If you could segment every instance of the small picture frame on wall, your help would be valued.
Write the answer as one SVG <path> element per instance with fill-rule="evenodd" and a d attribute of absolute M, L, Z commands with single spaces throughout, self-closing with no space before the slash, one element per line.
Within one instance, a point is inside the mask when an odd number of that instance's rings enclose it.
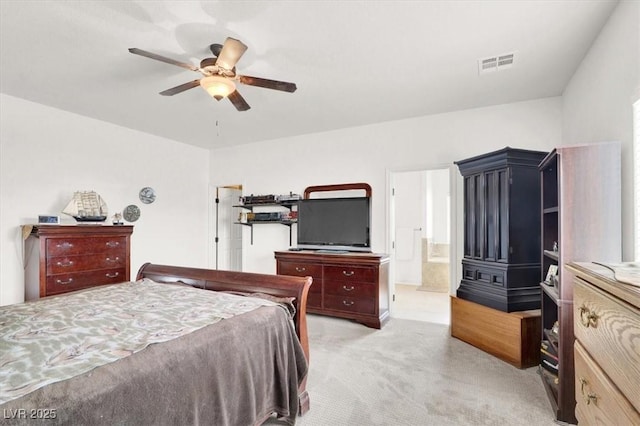
<path fill-rule="evenodd" d="M 546 277 L 544 282 L 550 285 L 554 284 L 556 277 L 558 269 L 558 265 L 550 265 L 547 272 Z"/>

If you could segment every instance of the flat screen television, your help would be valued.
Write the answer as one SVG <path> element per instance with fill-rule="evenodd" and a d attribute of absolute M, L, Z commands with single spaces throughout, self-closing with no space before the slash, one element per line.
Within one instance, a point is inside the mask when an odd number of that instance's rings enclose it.
<path fill-rule="evenodd" d="M 353 197 L 351 198 L 328 198 L 306 199 L 300 200 L 298 204 L 297 239 L 297 248 L 304 249 L 371 252 L 370 241 L 370 197 Z"/>

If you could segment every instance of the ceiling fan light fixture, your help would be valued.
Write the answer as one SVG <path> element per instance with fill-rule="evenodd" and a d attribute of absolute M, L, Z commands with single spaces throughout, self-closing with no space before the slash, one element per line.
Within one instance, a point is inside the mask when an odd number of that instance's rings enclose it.
<path fill-rule="evenodd" d="M 211 76 L 203 77 L 200 81 L 200 85 L 213 97 L 218 100 L 226 97 L 237 89 L 233 82 L 227 78 L 215 75 L 217 76 Z"/>

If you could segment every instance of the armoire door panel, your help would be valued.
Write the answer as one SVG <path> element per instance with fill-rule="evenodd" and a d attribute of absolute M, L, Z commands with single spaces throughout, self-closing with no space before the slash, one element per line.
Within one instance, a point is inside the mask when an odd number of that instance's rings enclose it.
<path fill-rule="evenodd" d="M 497 189 L 497 209 L 498 211 L 496 225 L 496 238 L 495 243 L 497 248 L 496 255 L 496 261 L 509 262 L 509 216 L 510 194 L 510 169 L 505 169 L 497 171 L 497 177 L 496 181 Z"/>

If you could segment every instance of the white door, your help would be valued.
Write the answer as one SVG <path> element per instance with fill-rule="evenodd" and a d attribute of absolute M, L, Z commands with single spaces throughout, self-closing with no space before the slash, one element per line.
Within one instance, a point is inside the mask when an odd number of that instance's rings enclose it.
<path fill-rule="evenodd" d="M 235 223 L 239 221 L 240 208 L 236 207 L 240 202 L 240 198 L 242 194 L 241 185 L 226 185 L 226 186 L 217 187 L 215 238 L 216 249 L 216 269 L 242 271 L 242 226 Z"/>
<path fill-rule="evenodd" d="M 412 171 L 410 172 L 399 172 L 394 174 L 393 195 L 395 212 L 394 217 L 394 229 L 395 239 L 394 249 L 395 271 L 395 282 L 417 286 L 421 285 L 422 267 L 422 240 L 425 229 L 425 171 Z"/>

